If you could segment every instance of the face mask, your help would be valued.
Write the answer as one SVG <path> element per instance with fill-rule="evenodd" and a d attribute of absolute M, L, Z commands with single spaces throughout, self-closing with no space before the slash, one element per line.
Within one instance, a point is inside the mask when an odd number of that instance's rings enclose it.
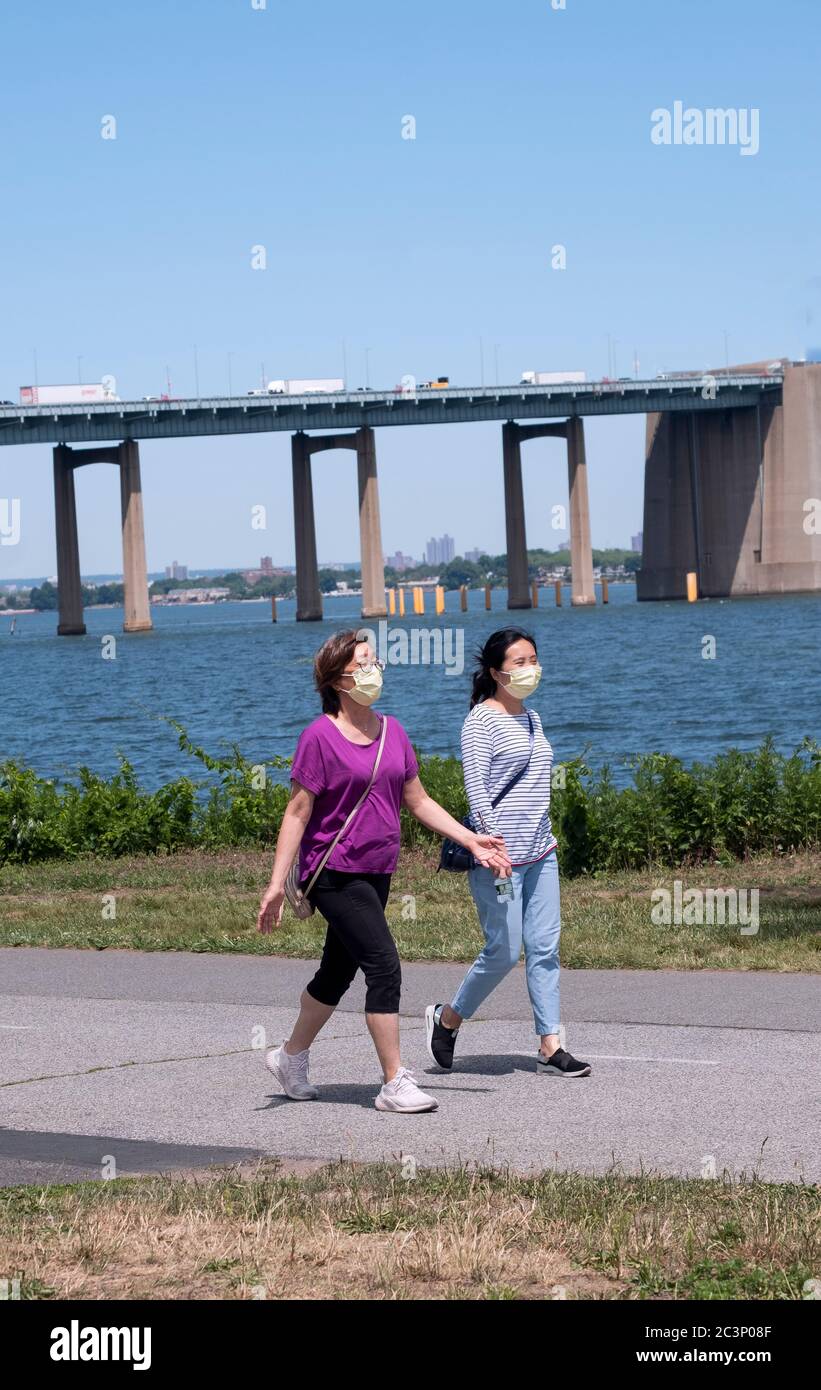
<path fill-rule="evenodd" d="M 543 670 L 538 664 L 533 666 L 515 669 L 509 673 L 510 680 L 503 688 L 516 698 L 523 699 L 533 694 L 539 684 Z"/>
<path fill-rule="evenodd" d="M 355 683 L 353 688 L 344 692 L 356 703 L 363 706 L 369 706 L 377 700 L 381 692 L 383 684 L 382 674 L 378 666 L 374 665 L 370 671 L 366 672 L 359 669 L 352 673 Z"/>

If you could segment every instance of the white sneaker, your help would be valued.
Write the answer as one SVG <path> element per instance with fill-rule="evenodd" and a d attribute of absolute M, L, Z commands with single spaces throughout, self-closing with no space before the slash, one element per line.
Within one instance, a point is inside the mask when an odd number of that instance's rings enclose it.
<path fill-rule="evenodd" d="M 380 1110 L 402 1113 L 414 1113 L 438 1109 L 438 1102 L 419 1088 L 411 1072 L 407 1068 L 401 1067 L 396 1075 L 390 1082 L 383 1084 L 382 1088 L 375 1100 L 375 1107 Z"/>
<path fill-rule="evenodd" d="M 291 1055 L 287 1053 L 284 1044 L 278 1047 L 271 1047 L 266 1050 L 265 1063 L 289 1097 L 295 1100 L 309 1100 L 318 1098 L 320 1092 L 308 1082 L 308 1065 L 309 1053 L 307 1049 L 299 1054 Z"/>

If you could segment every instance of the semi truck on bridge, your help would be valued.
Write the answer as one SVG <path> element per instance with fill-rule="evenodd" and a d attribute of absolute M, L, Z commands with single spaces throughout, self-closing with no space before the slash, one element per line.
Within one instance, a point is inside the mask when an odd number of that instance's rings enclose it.
<path fill-rule="evenodd" d="M 520 384 L 534 385 L 538 386 L 582 383 L 586 382 L 586 373 L 582 371 L 558 372 L 547 372 L 523 371 Z"/>
<path fill-rule="evenodd" d="M 59 404 L 115 402 L 119 399 L 112 390 L 100 383 L 80 383 L 63 385 L 20 386 L 20 404 L 30 406 Z"/>
<path fill-rule="evenodd" d="M 258 395 L 279 394 L 290 395 L 323 394 L 341 392 L 346 388 L 342 378 L 313 379 L 277 379 L 269 381 L 266 388 L 249 391 L 248 395 Z"/>

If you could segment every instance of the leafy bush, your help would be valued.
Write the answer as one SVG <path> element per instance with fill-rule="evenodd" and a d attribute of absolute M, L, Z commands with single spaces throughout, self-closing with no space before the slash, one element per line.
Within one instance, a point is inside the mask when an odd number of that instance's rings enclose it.
<path fill-rule="evenodd" d="M 752 752 L 732 750 L 688 768 L 677 758 L 659 752 L 638 757 L 630 762 L 631 784 L 619 789 L 608 766 L 594 774 L 582 756 L 563 765 L 563 785 L 553 790 L 551 812 L 563 873 L 570 875 L 657 865 L 670 866 L 761 851 L 786 852 L 818 846 L 821 841 L 821 748 L 808 738 L 789 756 L 779 754 L 770 738 Z M 189 847 L 274 846 L 289 795 L 289 785 L 268 775 L 289 768 L 291 759 L 275 756 L 261 764 L 250 764 L 235 745 L 220 759 L 193 744 L 180 724 L 169 721 L 177 730 L 180 748 L 201 764 L 207 776 L 199 782 L 183 776 L 151 793 L 140 788 L 131 763 L 121 758 L 119 771 L 107 781 L 81 766 L 74 781 L 61 786 L 11 762 L 0 766 L 0 862 L 34 862 L 48 859 L 172 852 Z M 420 775 L 428 793 L 460 821 L 468 809 L 459 759 L 420 756 Z M 407 846 L 438 844 L 438 838 L 402 811 L 402 843 Z"/>

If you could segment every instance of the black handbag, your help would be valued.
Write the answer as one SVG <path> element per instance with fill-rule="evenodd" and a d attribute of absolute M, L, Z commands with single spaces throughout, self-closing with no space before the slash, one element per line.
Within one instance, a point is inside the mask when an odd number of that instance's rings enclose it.
<path fill-rule="evenodd" d="M 444 870 L 451 872 L 464 872 L 476 867 L 476 861 L 471 851 L 446 836 L 442 843 L 439 863 L 437 871 Z M 531 763 L 535 737 L 533 716 L 527 710 L 529 725 L 529 750 L 527 762 L 510 780 L 490 803 L 494 809 L 526 773 Z M 469 829 L 474 830 L 471 817 L 467 816 L 463 818 L 461 823 Z"/>

